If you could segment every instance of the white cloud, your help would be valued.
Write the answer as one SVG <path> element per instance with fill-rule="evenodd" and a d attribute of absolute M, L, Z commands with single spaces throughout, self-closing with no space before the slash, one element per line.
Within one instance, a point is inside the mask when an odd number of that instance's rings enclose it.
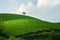
<path fill-rule="evenodd" d="M 23 12 L 27 11 L 25 5 L 23 5 L 25 4 L 21 5 L 17 11 L 18 12 Z"/>
<path fill-rule="evenodd" d="M 37 7 L 39 7 L 40 8 L 45 6 L 52 7 L 60 3 L 60 0 L 38 0 Z"/>
<path fill-rule="evenodd" d="M 15 12 L 27 12 L 34 9 L 35 8 L 39 8 L 37 9 L 47 7 L 53 7 L 59 4 L 60 2 L 60 0 L 38 0 L 37 5 L 34 6 L 32 2 L 31 1 L 26 5 L 24 4 L 20 5 L 19 9 Z"/>
<path fill-rule="evenodd" d="M 22 4 L 22 5 L 21 4 L 18 10 L 16 10 L 17 13 L 22 13 L 22 12 L 26 12 L 27 14 L 26 15 L 29 15 L 43 20 L 47 20 L 47 21 L 60 21 L 60 19 L 58 17 L 60 17 L 60 16 L 57 16 L 60 15 L 59 13 L 60 13 L 59 9 L 60 10 L 58 6 L 60 4 L 60 0 L 38 0 L 37 5 L 33 5 L 33 3 L 31 1 L 26 6 L 25 4 Z M 57 7 L 58 7 L 58 8 Z M 57 9 L 57 10 L 56 10 Z"/>
<path fill-rule="evenodd" d="M 34 9 L 35 7 L 31 1 L 26 5 L 24 4 L 20 5 L 19 9 L 15 11 L 17 12 L 16 13 L 28 12 Z"/>
<path fill-rule="evenodd" d="M 46 5 L 48 5 L 48 0 L 38 0 L 37 7 L 41 8 L 42 7 Z"/>

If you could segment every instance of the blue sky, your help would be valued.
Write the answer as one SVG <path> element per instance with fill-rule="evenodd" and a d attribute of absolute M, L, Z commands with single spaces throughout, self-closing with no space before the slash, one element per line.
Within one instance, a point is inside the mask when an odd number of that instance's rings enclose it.
<path fill-rule="evenodd" d="M 18 9 L 18 7 L 22 4 L 26 4 L 31 0 L 0 0 L 0 12 L 10 12 L 10 11 Z M 36 0 L 32 0 L 33 3 L 36 4 Z"/>
<path fill-rule="evenodd" d="M 23 14 L 21 13 L 25 11 L 26 13 L 26 15 L 32 16 L 38 18 L 42 20 L 53 22 L 60 22 L 60 0 L 0 0 L 0 12 L 3 13 L 9 12 L 10 13 L 21 14 Z"/>

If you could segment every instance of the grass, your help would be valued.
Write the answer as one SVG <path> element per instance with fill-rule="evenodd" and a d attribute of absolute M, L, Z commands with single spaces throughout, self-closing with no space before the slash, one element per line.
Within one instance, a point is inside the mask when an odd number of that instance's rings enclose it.
<path fill-rule="evenodd" d="M 48 29 L 52 29 L 50 28 L 55 29 L 60 29 L 60 24 L 58 23 L 52 23 L 43 21 L 29 16 L 22 15 L 10 14 L 0 14 L 0 20 L 2 20 L 2 22 L 4 25 L 3 24 L 4 29 L 4 33 L 8 35 L 13 36 L 24 34 L 31 32 L 35 32 L 41 30 Z"/>

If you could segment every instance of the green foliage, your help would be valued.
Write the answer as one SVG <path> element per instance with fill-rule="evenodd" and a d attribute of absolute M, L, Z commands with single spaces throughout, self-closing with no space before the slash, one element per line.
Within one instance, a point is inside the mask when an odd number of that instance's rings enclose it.
<path fill-rule="evenodd" d="M 3 29 L 3 24 L 1 19 L 0 22 L 0 33 L 2 33 L 4 28 Z"/>
<path fill-rule="evenodd" d="M 21 38 L 21 40 L 24 40 L 22 39 L 27 40 L 60 40 L 60 32 L 52 31 L 51 29 L 51 32 L 47 32 L 43 33 L 45 32 L 40 33 L 42 32 L 37 33 L 36 31 L 34 34 L 34 32 L 31 34 L 25 34 L 20 37 L 16 38 L 18 39 Z"/>

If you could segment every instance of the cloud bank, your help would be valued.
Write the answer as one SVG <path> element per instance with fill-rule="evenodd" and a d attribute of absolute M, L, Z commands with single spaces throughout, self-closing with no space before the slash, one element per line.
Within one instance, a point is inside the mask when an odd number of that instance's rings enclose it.
<path fill-rule="evenodd" d="M 28 13 L 26 15 L 32 16 L 40 19 L 52 22 L 52 21 L 55 22 L 59 21 L 60 23 L 60 18 L 59 20 L 60 14 L 60 10 L 59 12 L 60 8 L 60 0 L 38 0 L 37 5 L 35 5 L 31 2 L 33 1 L 28 2 L 28 4 L 26 5 L 24 4 L 20 5 L 20 6 L 16 11 L 16 13 L 20 13 L 24 12 Z"/>
<path fill-rule="evenodd" d="M 51 7 L 58 5 L 60 2 L 60 0 L 38 0 L 37 7 L 41 8 L 42 7 L 46 6 Z"/>

